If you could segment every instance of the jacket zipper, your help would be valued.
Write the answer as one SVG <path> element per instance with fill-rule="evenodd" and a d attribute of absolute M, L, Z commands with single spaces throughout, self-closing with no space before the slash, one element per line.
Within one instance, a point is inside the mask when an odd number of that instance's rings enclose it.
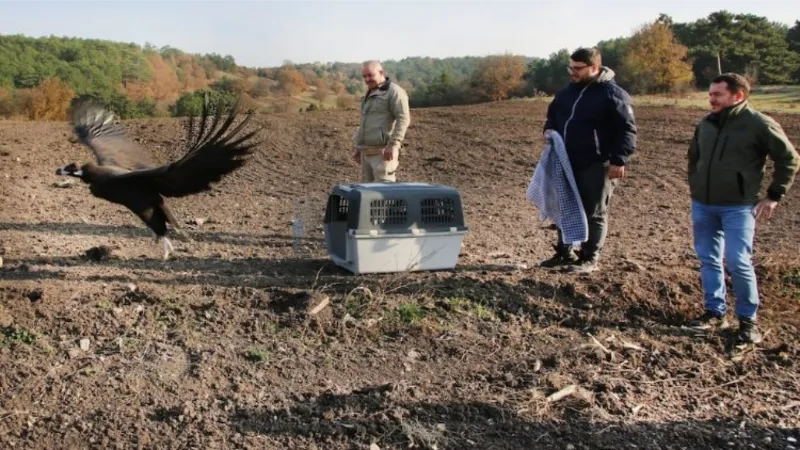
<path fill-rule="evenodd" d="M 567 129 L 569 122 L 573 119 L 576 109 L 577 105 L 585 91 L 589 86 L 591 84 L 587 84 L 581 91 L 577 99 L 573 104 L 571 114 L 565 123 L 563 141 L 566 149 L 567 135 Z"/>
<path fill-rule="evenodd" d="M 367 105 L 367 103 L 373 95 L 370 94 L 377 92 L 379 89 L 368 91 L 363 100 L 361 106 L 361 114 L 362 122 L 360 128 L 360 141 L 363 142 L 364 138 L 366 119 L 368 114 L 371 110 L 372 104 Z M 369 109 L 365 110 L 364 109 L 366 105 Z"/>
<path fill-rule="evenodd" d="M 726 136 L 724 140 L 723 141 L 718 161 L 720 161 L 724 158 L 723 157 L 725 151 L 729 136 Z"/>
<path fill-rule="evenodd" d="M 706 182 L 707 186 L 706 193 L 706 203 L 710 202 L 710 190 L 711 182 L 710 184 L 712 161 L 713 163 L 714 156 L 716 152 L 717 143 L 722 132 L 722 126 L 719 127 L 712 149 L 708 164 Z"/>

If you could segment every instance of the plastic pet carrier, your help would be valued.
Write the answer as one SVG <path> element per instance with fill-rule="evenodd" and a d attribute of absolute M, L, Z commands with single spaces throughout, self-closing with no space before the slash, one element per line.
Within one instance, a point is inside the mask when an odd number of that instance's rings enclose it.
<path fill-rule="evenodd" d="M 354 273 L 369 273 L 451 269 L 455 267 L 467 227 L 465 223 L 460 193 L 455 188 L 424 183 L 399 182 L 395 183 L 368 183 L 337 185 L 329 195 L 323 222 L 326 246 L 329 256 L 334 263 Z"/>

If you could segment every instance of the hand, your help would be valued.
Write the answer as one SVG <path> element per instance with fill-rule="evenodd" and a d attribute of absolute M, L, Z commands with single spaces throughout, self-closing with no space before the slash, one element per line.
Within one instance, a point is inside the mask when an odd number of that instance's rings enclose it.
<path fill-rule="evenodd" d="M 621 178 L 625 175 L 624 174 L 625 167 L 623 166 L 610 165 L 609 168 L 609 174 L 608 172 L 609 179 L 614 179 Z"/>
<path fill-rule="evenodd" d="M 361 157 L 360 152 L 358 148 L 357 148 L 355 149 L 354 150 L 352 156 L 353 159 L 357 164 L 361 162 Z"/>
<path fill-rule="evenodd" d="M 774 211 L 778 204 L 778 202 L 768 199 L 762 199 L 755 208 L 755 216 L 757 221 L 762 217 L 766 217 L 766 220 L 770 220 L 772 217 Z"/>
<path fill-rule="evenodd" d="M 393 152 L 391 147 L 385 147 L 383 150 L 383 154 L 385 162 L 386 161 L 390 161 L 392 160 L 394 156 L 394 152 Z"/>

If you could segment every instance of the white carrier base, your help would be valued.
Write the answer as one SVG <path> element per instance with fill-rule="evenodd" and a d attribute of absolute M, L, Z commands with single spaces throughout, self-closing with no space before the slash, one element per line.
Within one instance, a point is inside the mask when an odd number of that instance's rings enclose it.
<path fill-rule="evenodd" d="M 329 251 L 329 256 L 334 263 L 356 274 L 453 269 L 456 265 L 466 230 L 460 231 L 453 227 L 447 232 L 427 232 L 423 230 L 413 229 L 404 234 L 394 233 L 379 233 L 373 230 L 370 234 L 356 234 L 354 230 L 349 230 L 346 236 L 346 260 Z M 329 239 L 326 225 L 326 239 Z"/>

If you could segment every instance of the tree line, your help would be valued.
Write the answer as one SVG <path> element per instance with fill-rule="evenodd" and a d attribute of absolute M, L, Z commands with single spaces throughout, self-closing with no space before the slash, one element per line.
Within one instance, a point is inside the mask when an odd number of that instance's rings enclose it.
<path fill-rule="evenodd" d="M 305 111 L 316 109 L 353 107 L 364 92 L 360 63 L 323 63 L 295 64 L 288 60 L 278 67 L 254 68 L 239 66 L 231 55 L 207 54 L 188 54 L 176 48 L 64 37 L 35 38 L 0 34 L 0 116 L 44 120 L 63 120 L 73 98 L 89 97 L 101 100 L 123 118 L 165 115 L 180 116 L 199 112 L 204 94 L 229 100 L 241 95 L 247 108 L 262 112 Z M 756 85 L 800 84 L 800 20 L 790 27 L 759 16 L 719 11 L 693 22 L 677 23 L 664 14 L 627 36 L 598 42 L 604 64 L 615 70 L 617 82 L 634 94 L 670 94 L 705 88 L 711 78 L 723 70 L 743 73 Z M 566 68 L 571 50 L 563 48 L 544 58 L 507 54 L 473 57 L 432 58 L 413 57 L 383 62 L 387 75 L 409 92 L 411 107 L 463 104 L 552 94 L 569 82 Z"/>

